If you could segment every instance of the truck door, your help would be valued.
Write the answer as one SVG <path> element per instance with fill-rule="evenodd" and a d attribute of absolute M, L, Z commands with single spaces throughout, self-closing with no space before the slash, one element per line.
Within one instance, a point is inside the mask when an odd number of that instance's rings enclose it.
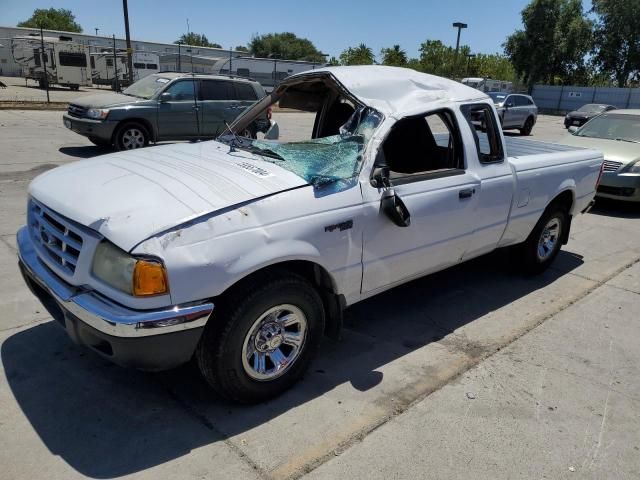
<path fill-rule="evenodd" d="M 173 139 L 196 138 L 200 136 L 199 127 L 199 118 L 197 118 L 199 107 L 197 99 L 200 81 L 186 78 L 175 81 L 165 89 L 161 95 L 158 111 L 158 133 L 159 139 Z"/>
<path fill-rule="evenodd" d="M 463 117 L 460 123 L 469 162 L 475 164 L 473 168 L 480 182 L 475 214 L 469 218 L 468 228 L 473 232 L 463 254 L 464 259 L 474 257 L 491 251 L 496 248 L 505 230 L 509 217 L 515 188 L 514 177 L 505 154 L 503 138 L 493 107 L 488 104 L 471 104 L 460 107 Z"/>
<path fill-rule="evenodd" d="M 456 264 L 465 252 L 473 232 L 473 218 L 478 202 L 480 180 L 466 162 L 462 138 L 457 127 L 456 115 L 452 110 L 442 109 L 428 114 L 401 119 L 394 125 L 378 151 L 376 161 L 389 168 L 388 183 L 404 203 L 410 214 L 410 225 L 405 228 L 396 225 L 381 210 L 383 197 L 390 194 L 390 190 L 366 183 L 362 184 L 367 222 L 364 233 L 362 293 L 371 292 Z"/>

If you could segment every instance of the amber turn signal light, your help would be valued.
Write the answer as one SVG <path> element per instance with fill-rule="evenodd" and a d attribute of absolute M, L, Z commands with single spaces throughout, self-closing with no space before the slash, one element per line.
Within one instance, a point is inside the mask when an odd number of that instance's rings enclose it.
<path fill-rule="evenodd" d="M 164 266 L 157 262 L 142 260 L 138 260 L 135 265 L 133 277 L 133 294 L 136 296 L 147 296 L 158 295 L 168 293 L 168 285 L 166 273 Z"/>

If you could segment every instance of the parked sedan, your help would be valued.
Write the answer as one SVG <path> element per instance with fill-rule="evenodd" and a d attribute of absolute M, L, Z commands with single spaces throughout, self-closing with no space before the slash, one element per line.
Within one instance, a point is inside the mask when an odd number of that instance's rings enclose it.
<path fill-rule="evenodd" d="M 640 202 L 640 109 L 616 110 L 604 113 L 592 119 L 580 128 L 570 127 L 571 134 L 559 142 L 568 145 L 600 150 L 604 155 L 603 174 L 597 192 L 597 196 L 625 201 Z"/>
<path fill-rule="evenodd" d="M 583 125 L 592 118 L 605 112 L 616 109 L 614 106 L 605 104 L 586 104 L 579 108 L 578 110 L 570 112 L 565 116 L 564 124 L 567 129 L 571 126 L 581 126 Z"/>
<path fill-rule="evenodd" d="M 495 105 L 502 125 L 503 130 L 518 129 L 521 135 L 529 136 L 537 119 L 538 109 L 531 96 L 520 94 L 513 94 L 497 92 L 488 93 Z"/>
<path fill-rule="evenodd" d="M 63 122 L 66 127 L 77 133 L 85 136 L 96 145 L 112 146 L 117 150 L 126 150 L 144 147 L 153 142 L 172 140 L 211 139 L 221 134 L 234 119 L 248 107 L 267 94 L 258 82 L 248 79 L 218 75 L 190 74 L 170 72 L 148 75 L 124 90 L 122 94 L 108 93 L 82 97 L 70 103 L 67 114 L 63 115 Z M 240 134 L 255 139 L 257 132 L 269 133 L 269 138 L 277 138 L 277 126 L 272 126 L 270 110 L 265 112 Z"/>

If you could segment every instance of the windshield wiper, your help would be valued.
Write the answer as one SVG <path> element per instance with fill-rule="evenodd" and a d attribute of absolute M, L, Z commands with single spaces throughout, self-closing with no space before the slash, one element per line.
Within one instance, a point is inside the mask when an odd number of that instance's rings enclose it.
<path fill-rule="evenodd" d="M 631 143 L 640 143 L 640 141 L 636 140 L 619 137 L 620 138 L 615 138 L 616 141 L 623 141 Z"/>
<path fill-rule="evenodd" d="M 280 155 L 273 151 L 269 149 L 264 149 L 257 147 L 253 145 L 246 146 L 241 146 L 240 148 L 244 149 L 253 153 L 263 156 L 269 157 L 275 159 L 284 161 L 285 159 Z"/>

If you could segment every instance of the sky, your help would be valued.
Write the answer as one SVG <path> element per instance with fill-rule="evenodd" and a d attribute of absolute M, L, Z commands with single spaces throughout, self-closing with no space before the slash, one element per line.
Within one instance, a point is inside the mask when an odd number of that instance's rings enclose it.
<path fill-rule="evenodd" d="M 289 31 L 312 41 L 320 51 L 336 57 L 347 47 L 366 43 L 378 56 L 381 48 L 400 44 L 410 57 L 418 57 L 420 44 L 428 39 L 439 39 L 445 44 L 455 46 L 457 30 L 450 25 L 457 21 L 468 23 L 468 28 L 462 31 L 461 44 L 469 44 L 473 53 L 501 53 L 504 39 L 521 25 L 520 12 L 529 0 L 385 0 L 324 0 L 311 2 L 303 0 L 224 1 L 202 0 L 129 0 L 129 19 L 132 39 L 172 43 L 187 31 L 187 20 L 191 32 L 204 33 L 210 41 L 218 43 L 227 48 L 247 44 L 255 34 Z M 13 26 L 30 17 L 35 8 L 65 8 L 71 10 L 86 33 L 94 33 L 94 28 L 99 28 L 99 35 L 124 37 L 124 26 L 121 0 L 56 0 L 52 1 L 0 0 L 0 26 Z"/>

